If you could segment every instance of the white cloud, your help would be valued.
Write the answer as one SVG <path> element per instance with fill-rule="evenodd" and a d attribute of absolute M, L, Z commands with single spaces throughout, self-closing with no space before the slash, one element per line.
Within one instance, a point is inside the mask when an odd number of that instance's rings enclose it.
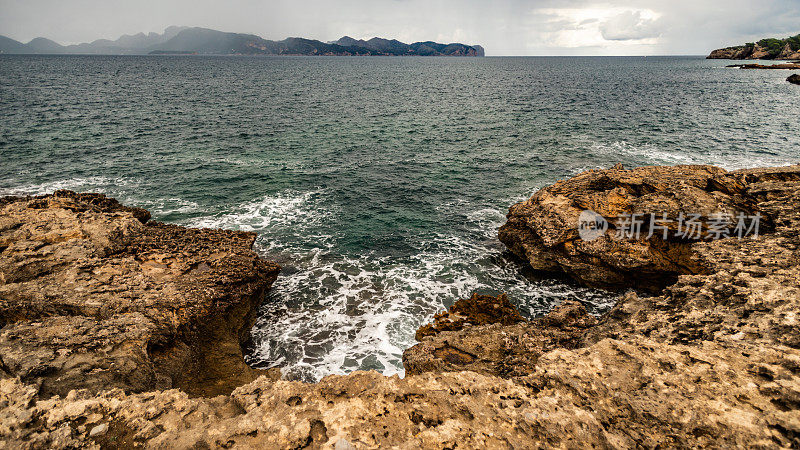
<path fill-rule="evenodd" d="M 601 5 L 586 5 L 582 7 L 560 8 L 539 8 L 530 11 L 528 26 L 531 31 L 528 36 L 528 49 L 543 48 L 551 52 L 555 49 L 561 49 L 568 53 L 573 49 L 588 49 L 595 54 L 615 54 L 620 55 L 652 53 L 652 47 L 657 44 L 660 33 L 658 29 L 661 13 L 648 8 L 632 10 L 624 7 Z"/>
<path fill-rule="evenodd" d="M 642 11 L 626 11 L 607 20 L 600 24 L 599 29 L 602 36 L 605 40 L 623 41 L 626 40 L 639 40 L 659 37 L 661 33 L 658 20 L 654 18 L 645 18 Z"/>

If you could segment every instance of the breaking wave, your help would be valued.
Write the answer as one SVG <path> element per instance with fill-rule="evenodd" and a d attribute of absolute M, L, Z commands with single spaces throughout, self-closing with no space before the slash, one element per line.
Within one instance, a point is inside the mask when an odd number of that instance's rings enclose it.
<path fill-rule="evenodd" d="M 76 178 L 39 183 L 21 184 L 7 188 L 0 188 L 0 196 L 9 195 L 39 195 L 50 194 L 58 190 L 64 189 L 79 192 L 89 192 L 102 193 L 117 199 L 120 203 L 144 208 L 151 212 L 152 216 L 163 220 L 172 215 L 179 215 L 195 213 L 200 210 L 200 206 L 195 202 L 176 197 L 165 197 L 149 196 L 142 193 L 143 184 L 136 179 L 121 177 L 114 178 L 99 176 Z"/>
<path fill-rule="evenodd" d="M 701 151 L 689 151 L 678 149 L 668 149 L 655 144 L 649 144 L 635 145 L 625 141 L 617 141 L 610 143 L 598 143 L 592 144 L 589 150 L 589 155 L 601 162 L 596 165 L 587 165 L 573 170 L 574 174 L 588 169 L 607 168 L 611 164 L 618 162 L 623 162 L 627 168 L 643 165 L 688 165 L 701 164 L 715 165 L 728 170 L 755 167 L 783 166 L 797 163 L 796 159 L 788 159 L 783 155 L 762 149 L 727 151 L 723 147 Z"/>
<path fill-rule="evenodd" d="M 318 233 L 335 215 L 332 198 L 324 190 L 302 193 L 290 191 L 245 202 L 226 213 L 190 220 L 188 225 L 246 230 L 260 233 L 255 247 L 264 257 L 277 260 L 284 265 L 284 269 L 259 311 L 252 333 L 254 342 L 247 356 L 247 362 L 256 367 L 281 367 L 287 378 L 314 381 L 330 374 L 343 374 L 362 369 L 375 369 L 387 375 L 403 374 L 402 351 L 413 344 L 416 329 L 458 299 L 479 292 L 493 294 L 507 292 L 525 315 L 536 316 L 544 313 L 565 298 L 581 299 L 596 313 L 612 305 L 613 297 L 606 293 L 551 280 L 532 281 L 524 277 L 522 269 L 516 262 L 504 256 L 494 234 L 504 219 L 503 213 L 490 208 L 481 208 L 462 216 L 463 231 L 457 234 L 420 235 L 408 243 L 415 249 L 409 254 L 383 254 L 376 250 L 355 254 L 344 251 L 337 235 Z M 465 205 L 450 205 L 461 209 Z"/>

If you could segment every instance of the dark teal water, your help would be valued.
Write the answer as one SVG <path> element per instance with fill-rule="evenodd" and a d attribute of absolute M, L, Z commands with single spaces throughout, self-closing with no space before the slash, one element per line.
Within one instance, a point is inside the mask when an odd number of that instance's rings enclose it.
<path fill-rule="evenodd" d="M 590 168 L 624 165 L 711 163 L 733 168 L 799 162 L 800 90 L 784 81 L 788 72 L 724 69 L 726 62 L 689 58 L 318 58 L 0 56 L 0 193 L 45 193 L 60 188 L 104 192 L 126 203 L 148 208 L 158 220 L 189 225 L 243 229 L 258 231 L 257 251 L 286 267 L 259 316 L 250 363 L 260 366 L 282 366 L 289 377 L 311 379 L 361 368 L 379 369 L 388 374 L 402 371 L 401 352 L 412 343 L 414 330 L 437 311 L 472 292 L 508 293 L 528 316 L 542 314 L 564 298 L 579 298 L 597 313 L 609 307 L 612 296 L 559 281 L 532 279 L 505 255 L 495 236 L 508 207 L 545 185 Z"/>

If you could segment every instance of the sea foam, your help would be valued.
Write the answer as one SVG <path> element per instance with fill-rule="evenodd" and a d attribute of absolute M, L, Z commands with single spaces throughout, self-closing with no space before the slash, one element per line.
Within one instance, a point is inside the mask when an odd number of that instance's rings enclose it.
<path fill-rule="evenodd" d="M 255 231 L 260 234 L 255 247 L 265 258 L 278 259 L 285 267 L 258 313 L 247 361 L 257 367 L 280 367 L 287 378 L 314 381 L 331 374 L 343 374 L 362 369 L 375 369 L 387 375 L 403 374 L 402 351 L 415 343 L 413 337 L 416 329 L 455 301 L 477 291 L 494 294 L 508 292 L 527 316 L 541 315 L 564 298 L 580 298 L 599 312 L 612 304 L 607 293 L 578 287 L 558 281 L 529 281 L 523 277 L 520 264 L 505 257 L 494 234 L 504 219 L 502 212 L 491 208 L 479 208 L 463 214 L 461 226 L 466 232 L 425 236 L 408 242 L 416 250 L 407 255 L 385 255 L 377 249 L 353 254 L 343 249 L 335 235 L 318 233 L 324 223 L 336 216 L 336 209 L 328 191 L 322 190 L 303 193 L 289 190 L 236 205 L 229 212 L 190 220 L 189 225 Z M 469 210 L 469 204 L 443 206 Z"/>

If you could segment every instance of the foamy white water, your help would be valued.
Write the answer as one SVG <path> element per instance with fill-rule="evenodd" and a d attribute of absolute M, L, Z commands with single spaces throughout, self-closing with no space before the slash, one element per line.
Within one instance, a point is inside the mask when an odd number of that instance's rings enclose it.
<path fill-rule="evenodd" d="M 255 248 L 266 258 L 276 258 L 286 266 L 260 310 L 253 332 L 254 344 L 247 358 L 250 364 L 260 367 L 281 367 L 285 375 L 292 379 L 317 380 L 329 374 L 342 374 L 361 369 L 376 369 L 387 375 L 402 374 L 402 351 L 415 343 L 413 337 L 416 329 L 455 301 L 477 291 L 491 293 L 508 292 L 526 316 L 540 315 L 564 298 L 580 298 L 599 311 L 610 306 L 613 297 L 601 292 L 551 280 L 530 282 L 521 275 L 521 267 L 502 255 L 502 247 L 496 240 L 496 231 L 505 218 L 501 211 L 485 208 L 465 213 L 461 226 L 469 230 L 469 235 L 435 234 L 411 244 L 418 250 L 412 255 L 393 256 L 370 250 L 358 255 L 343 254 L 335 235 L 314 233 L 336 214 L 327 192 L 318 190 L 304 193 L 289 191 L 244 202 L 225 213 L 192 219 L 188 225 L 257 231 L 259 235 Z M 458 202 L 441 208 L 464 208 L 464 204 Z"/>

